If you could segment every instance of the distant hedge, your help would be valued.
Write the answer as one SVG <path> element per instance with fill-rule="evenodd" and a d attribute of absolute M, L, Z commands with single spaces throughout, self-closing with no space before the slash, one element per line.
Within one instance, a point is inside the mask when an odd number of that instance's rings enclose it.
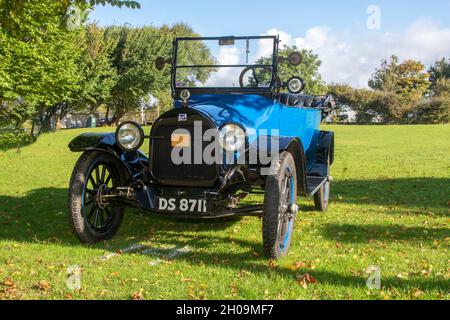
<path fill-rule="evenodd" d="M 34 139 L 28 132 L 20 130 L 21 131 L 11 131 L 1 132 L 0 130 L 0 149 L 2 150 L 21 147 L 31 143 L 34 142 Z"/>

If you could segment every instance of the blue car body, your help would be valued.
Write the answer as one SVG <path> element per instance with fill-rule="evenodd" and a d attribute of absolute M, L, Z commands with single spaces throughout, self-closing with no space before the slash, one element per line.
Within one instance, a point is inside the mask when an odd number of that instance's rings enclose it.
<path fill-rule="evenodd" d="M 276 99 L 270 99 L 263 96 L 250 94 L 246 95 L 231 94 L 225 95 L 221 94 L 217 95 L 212 95 L 205 94 L 201 95 L 193 95 L 189 102 L 189 107 L 204 113 L 208 115 L 218 128 L 222 127 L 225 123 L 238 123 L 244 127 L 248 133 L 249 144 L 251 144 L 256 141 L 258 137 L 257 132 L 265 129 L 269 132 L 278 129 L 280 137 L 292 138 L 296 138 L 300 139 L 305 150 L 308 150 L 313 140 L 314 135 L 320 131 L 320 127 L 322 116 L 321 111 L 313 108 L 306 108 L 290 107 L 282 104 Z M 175 104 L 175 108 L 183 108 L 179 101 Z"/>
<path fill-rule="evenodd" d="M 299 180 L 299 191 L 311 197 L 329 174 L 325 165 L 329 153 L 333 163 L 334 157 L 334 133 L 320 130 L 322 115 L 321 110 L 306 107 L 290 106 L 282 103 L 277 99 L 271 99 L 264 96 L 252 94 L 198 94 L 191 97 L 189 101 L 189 112 L 194 110 L 212 122 L 216 128 L 221 128 L 224 124 L 237 123 L 246 130 L 249 148 L 257 143 L 260 137 L 259 132 L 266 132 L 272 138 L 277 138 L 279 145 L 278 153 L 287 150 L 295 144 L 298 163 L 303 163 L 302 175 Z M 92 151 L 105 151 L 121 160 L 123 166 L 132 178 L 141 175 L 144 169 L 151 165 L 149 157 L 141 152 L 135 153 L 129 153 L 124 151 L 117 145 L 114 133 L 97 134 L 89 133 L 76 138 L 69 146 L 73 152 Z M 179 100 L 174 102 L 174 109 L 162 115 L 159 119 L 165 119 L 166 115 L 173 114 L 178 115 L 187 111 Z M 233 167 L 224 164 L 224 172 Z M 241 155 L 236 154 L 236 159 Z M 180 186 L 186 187 L 181 182 Z M 273 136 L 274 131 L 277 135 Z"/>

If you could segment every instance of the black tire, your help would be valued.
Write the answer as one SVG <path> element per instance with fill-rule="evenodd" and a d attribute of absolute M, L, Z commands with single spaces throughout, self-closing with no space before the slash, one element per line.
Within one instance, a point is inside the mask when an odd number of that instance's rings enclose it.
<path fill-rule="evenodd" d="M 295 217 L 297 210 L 297 178 L 295 161 L 292 154 L 284 151 L 280 156 L 276 171 L 272 176 L 267 176 L 262 224 L 264 253 L 269 258 L 273 260 L 277 260 L 285 256 L 289 249 L 292 239 Z"/>
<path fill-rule="evenodd" d="M 70 184 L 69 193 L 69 213 L 70 221 L 74 234 L 79 238 L 82 243 L 89 244 L 95 244 L 102 241 L 108 240 L 115 236 L 122 223 L 124 213 L 124 209 L 111 207 L 103 204 L 99 204 L 95 196 L 101 188 L 106 193 L 111 187 L 123 187 L 126 181 L 124 171 L 117 159 L 107 153 L 97 152 L 86 152 L 79 159 L 73 171 Z"/>
<path fill-rule="evenodd" d="M 315 210 L 321 212 L 327 212 L 329 208 L 329 200 L 331 192 L 331 185 L 332 185 L 331 181 L 332 180 L 327 177 L 327 181 L 323 184 L 319 190 L 314 196 Z M 329 157 L 328 155 L 327 166 L 327 174 L 330 175 L 331 166 L 331 162 Z"/>

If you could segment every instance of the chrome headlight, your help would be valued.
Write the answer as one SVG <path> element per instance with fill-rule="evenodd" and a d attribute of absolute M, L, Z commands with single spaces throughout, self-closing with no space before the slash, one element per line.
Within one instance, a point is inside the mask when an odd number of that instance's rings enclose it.
<path fill-rule="evenodd" d="M 119 146 L 124 150 L 129 152 L 136 151 L 141 147 L 144 141 L 144 134 L 143 130 L 141 126 L 134 122 L 124 122 L 117 128 L 116 135 L 116 140 Z"/>
<path fill-rule="evenodd" d="M 291 77 L 293 78 L 289 79 L 287 86 L 288 86 L 288 91 L 293 94 L 298 94 L 302 92 L 305 88 L 305 85 L 304 80 L 298 77 Z"/>
<path fill-rule="evenodd" d="M 245 147 L 246 139 L 245 131 L 239 126 L 235 124 L 228 124 L 223 126 L 220 132 L 220 143 L 223 149 L 232 152 L 239 151 Z"/>

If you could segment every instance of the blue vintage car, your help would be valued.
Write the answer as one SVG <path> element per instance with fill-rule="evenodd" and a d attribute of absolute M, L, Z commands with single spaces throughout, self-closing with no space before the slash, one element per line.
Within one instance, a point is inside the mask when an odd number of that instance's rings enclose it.
<path fill-rule="evenodd" d="M 287 254 L 292 238 L 295 218 L 299 210 L 298 197 L 302 195 L 314 198 L 316 209 L 323 212 L 328 209 L 331 184 L 330 168 L 334 159 L 334 133 L 320 130 L 320 124 L 333 108 L 332 97 L 301 95 L 305 85 L 301 78 L 279 79 L 279 68 L 284 64 L 300 65 L 303 56 L 295 52 L 287 57 L 278 56 L 280 39 L 274 35 L 253 37 L 179 38 L 174 41 L 173 55 L 171 59 L 156 58 L 156 68 L 161 71 L 170 65 L 174 108 L 160 116 L 148 134 L 134 122 L 123 122 L 113 134 L 90 133 L 79 136 L 69 145 L 71 151 L 83 153 L 75 167 L 70 184 L 70 215 L 74 231 L 82 242 L 91 244 L 114 237 L 121 224 L 125 208 L 134 207 L 156 214 L 184 218 L 221 218 L 231 216 L 254 216 L 262 218 L 262 235 L 264 251 L 269 259 L 278 259 Z M 264 194 L 264 203 L 250 203 L 246 198 L 252 194 Z M 150 152 L 148 156 L 139 150 L 147 138 L 150 144 Z M 198 50 L 208 53 L 209 58 L 198 54 Z"/>

